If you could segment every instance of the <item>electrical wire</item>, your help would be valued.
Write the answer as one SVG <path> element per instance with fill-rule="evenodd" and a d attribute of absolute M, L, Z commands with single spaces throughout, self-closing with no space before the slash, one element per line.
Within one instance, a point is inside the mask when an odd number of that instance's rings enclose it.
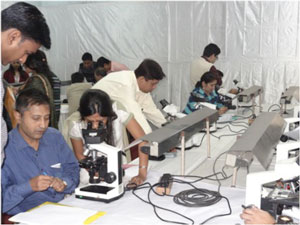
<path fill-rule="evenodd" d="M 195 147 L 200 147 L 201 146 L 203 141 L 206 134 L 205 132 L 201 139 L 200 143 L 197 145 L 193 144 L 192 146 L 186 147 L 185 146 L 185 150 L 189 150 Z M 181 150 L 181 147 L 175 147 L 175 149 L 180 150 Z"/>
<path fill-rule="evenodd" d="M 279 111 L 281 108 L 282 107 L 278 104 L 274 104 L 269 107 L 267 112 L 270 112 L 271 108 L 273 108 L 275 106 L 279 107 Z M 272 110 L 275 111 L 277 110 Z"/>
<path fill-rule="evenodd" d="M 154 204 L 150 199 L 150 195 L 151 191 L 157 194 L 153 189 L 156 186 L 160 184 L 158 183 L 152 185 L 148 182 L 138 186 L 137 188 L 132 190 L 133 195 L 134 195 L 139 199 L 144 202 L 152 206 L 154 210 L 155 215 L 161 220 L 168 223 L 181 224 L 186 225 L 184 224 L 189 224 L 187 223 L 182 222 L 167 220 L 162 218 L 158 213 L 156 209 L 156 208 L 170 212 L 180 216 L 192 222 L 193 225 L 194 223 L 194 222 L 191 218 L 184 216 L 184 215 L 172 210 L 165 208 L 159 206 Z M 147 196 L 147 201 L 142 198 L 136 194 L 136 191 L 145 188 L 149 188 Z M 146 185 L 148 185 L 148 187 L 142 187 Z"/>

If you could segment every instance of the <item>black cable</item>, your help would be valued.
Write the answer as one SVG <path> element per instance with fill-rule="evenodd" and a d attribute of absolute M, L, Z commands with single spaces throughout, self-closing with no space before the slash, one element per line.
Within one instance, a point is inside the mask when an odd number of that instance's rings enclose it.
<path fill-rule="evenodd" d="M 189 147 L 186 147 L 185 150 L 189 150 L 195 147 L 200 147 L 201 146 L 203 141 L 206 134 L 205 132 L 204 135 L 203 135 L 201 140 L 199 144 L 200 145 L 195 145 L 195 144 Z M 180 150 L 181 150 L 181 147 L 175 147 L 175 149 Z"/>
<path fill-rule="evenodd" d="M 207 219 L 201 223 L 199 224 L 203 224 L 212 219 L 218 217 L 224 216 L 231 215 L 232 211 L 230 204 L 230 203 L 227 197 L 221 195 L 219 191 L 217 192 L 212 193 L 215 194 L 215 197 L 218 196 L 221 198 L 219 199 L 224 198 L 227 202 L 229 210 L 229 212 L 224 214 L 219 214 L 211 217 Z M 193 188 L 197 190 L 202 190 L 198 188 L 191 184 L 193 182 L 185 182 L 184 180 L 184 183 L 188 184 L 193 187 Z M 175 180 L 175 182 L 181 181 L 182 183 L 182 180 Z M 219 156 L 217 158 L 221 156 L 219 154 Z M 221 155 L 224 154 L 223 152 Z M 218 199 L 217 203 L 219 201 Z M 208 191 L 207 189 L 206 191 Z M 215 198 L 214 200 L 216 200 Z M 185 199 L 185 196 L 184 197 Z"/>
<path fill-rule="evenodd" d="M 199 224 L 204 224 L 208 221 L 214 218 L 224 216 L 231 215 L 232 211 L 230 204 L 230 203 L 227 197 L 221 195 L 221 197 L 225 199 L 227 202 L 229 208 L 229 212 L 225 214 L 219 214 L 211 217 L 207 219 L 201 223 Z"/>
<path fill-rule="evenodd" d="M 217 136 L 216 136 L 212 134 L 210 135 L 218 139 L 220 139 L 225 136 L 235 136 L 239 134 L 228 134 Z"/>
<path fill-rule="evenodd" d="M 178 215 L 189 220 L 194 224 L 194 221 L 191 219 L 175 211 L 168 209 L 164 208 L 154 204 L 150 199 L 150 192 L 152 191 L 157 194 L 152 188 L 160 184 L 158 183 L 152 185 L 148 182 L 147 182 L 143 184 L 138 186 L 137 188 L 132 190 L 133 195 L 134 195 L 139 199 L 144 202 L 152 206 L 154 210 L 155 215 L 161 220 L 165 222 L 178 224 L 182 224 L 184 225 L 188 223 L 186 223 L 175 221 L 166 220 L 160 217 L 155 209 L 158 208 L 162 210 L 168 211 Z M 148 201 L 147 201 L 143 199 L 139 196 L 136 193 L 137 190 L 143 189 L 145 188 L 149 188 L 147 197 L 148 199 Z M 148 185 L 148 187 L 144 187 L 142 186 Z"/>
<path fill-rule="evenodd" d="M 280 111 L 281 107 L 279 104 L 274 104 L 269 107 L 267 112 L 270 112 L 270 109 L 274 106 L 280 107 L 279 108 Z M 275 111 L 277 110 L 272 110 Z"/>

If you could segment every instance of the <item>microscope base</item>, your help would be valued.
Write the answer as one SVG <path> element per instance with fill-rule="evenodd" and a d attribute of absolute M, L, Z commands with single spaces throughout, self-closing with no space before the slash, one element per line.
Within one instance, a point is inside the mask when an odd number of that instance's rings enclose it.
<path fill-rule="evenodd" d="M 117 192 L 117 188 L 104 186 L 98 185 L 89 185 L 84 187 L 78 188 L 75 191 L 75 197 L 80 199 L 84 199 L 98 201 L 109 203 L 116 200 L 120 198 L 124 195 L 124 192 L 123 187 L 122 189 L 123 191 Z"/>

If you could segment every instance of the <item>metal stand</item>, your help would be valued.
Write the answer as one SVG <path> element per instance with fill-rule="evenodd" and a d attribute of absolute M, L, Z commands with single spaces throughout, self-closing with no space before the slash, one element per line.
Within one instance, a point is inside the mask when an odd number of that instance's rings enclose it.
<path fill-rule="evenodd" d="M 185 174 L 185 135 L 183 130 L 181 133 L 181 175 L 184 176 Z"/>
<path fill-rule="evenodd" d="M 237 175 L 238 167 L 234 167 L 233 169 L 232 182 L 231 187 L 235 187 L 236 185 Z"/>
<path fill-rule="evenodd" d="M 209 128 L 210 130 L 209 122 L 209 118 L 206 118 L 206 128 L 207 142 L 207 157 L 210 158 L 211 158 L 210 143 L 210 132 Z"/>

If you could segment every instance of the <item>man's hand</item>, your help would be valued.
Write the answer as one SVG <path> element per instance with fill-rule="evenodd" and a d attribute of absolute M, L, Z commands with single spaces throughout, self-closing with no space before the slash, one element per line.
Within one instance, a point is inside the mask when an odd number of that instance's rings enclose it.
<path fill-rule="evenodd" d="M 55 191 L 60 192 L 64 191 L 64 190 L 66 187 L 65 183 L 59 178 L 55 177 L 50 185 L 50 187 L 52 187 Z"/>
<path fill-rule="evenodd" d="M 244 209 L 242 214 L 240 214 L 240 217 L 244 220 L 245 224 L 275 224 L 275 219 L 267 212 L 257 208 L 258 207 L 254 207 L 252 208 Z"/>
<path fill-rule="evenodd" d="M 53 177 L 44 175 L 40 175 L 35 177 L 34 177 L 29 181 L 31 186 L 32 190 L 37 192 L 38 191 L 42 191 L 47 190 L 50 186 L 54 179 Z"/>
<path fill-rule="evenodd" d="M 229 93 L 234 94 L 238 94 L 238 89 L 231 89 L 229 92 Z"/>

